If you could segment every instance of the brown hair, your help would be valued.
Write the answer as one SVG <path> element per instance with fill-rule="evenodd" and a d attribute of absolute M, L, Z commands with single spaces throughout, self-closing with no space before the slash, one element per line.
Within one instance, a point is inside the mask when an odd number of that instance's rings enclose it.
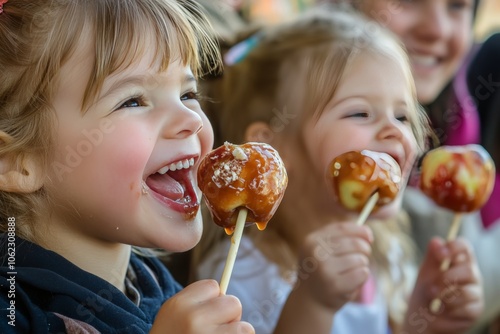
<path fill-rule="evenodd" d="M 12 0 L 4 5 L 4 11 L 0 16 L 0 72 L 2 76 L 0 83 L 0 157 L 12 157 L 19 163 L 24 155 L 35 155 L 43 171 L 48 168 L 53 143 L 52 135 L 54 119 L 51 103 L 60 70 L 79 44 L 83 32 L 90 32 L 95 44 L 94 64 L 82 103 L 82 111 L 93 102 L 106 77 L 129 66 L 140 57 L 147 47 L 154 47 L 156 59 L 161 60 L 160 72 L 168 67 L 172 51 L 178 49 L 184 63 L 190 65 L 195 75 L 202 75 L 202 69 L 210 71 L 219 65 L 218 47 L 212 40 L 208 24 L 195 2 L 190 0 L 169 1 L 155 0 L 134 1 L 126 0 L 56 0 L 52 1 L 38 0 Z M 48 200 L 43 187 L 37 191 L 29 194 L 0 191 L 0 231 L 6 231 L 7 216 L 16 216 L 18 235 L 32 240 L 34 231 L 27 222 L 34 222 Z M 153 34 L 153 45 L 145 45 L 145 33 Z"/>

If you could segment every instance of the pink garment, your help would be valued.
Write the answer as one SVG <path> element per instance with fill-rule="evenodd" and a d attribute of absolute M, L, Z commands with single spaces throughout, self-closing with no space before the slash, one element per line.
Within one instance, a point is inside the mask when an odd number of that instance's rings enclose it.
<path fill-rule="evenodd" d="M 372 304 L 375 298 L 376 290 L 376 283 L 374 278 L 372 274 L 370 274 L 367 280 L 363 286 L 361 292 L 361 303 L 364 304 Z"/>
<path fill-rule="evenodd" d="M 444 145 L 455 145 L 478 144 L 480 140 L 480 124 L 478 112 L 474 102 L 470 94 L 467 86 L 466 75 L 469 63 L 467 60 L 457 73 L 453 84 L 456 100 L 455 102 L 457 110 L 456 117 L 450 125 Z"/>

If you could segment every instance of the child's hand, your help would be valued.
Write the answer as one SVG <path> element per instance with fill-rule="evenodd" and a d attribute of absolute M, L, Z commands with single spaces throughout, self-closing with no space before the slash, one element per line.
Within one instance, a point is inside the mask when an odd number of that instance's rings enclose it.
<path fill-rule="evenodd" d="M 307 237 L 304 244 L 302 256 L 299 261 L 298 282 L 298 289 L 306 290 L 308 296 L 317 303 L 336 312 L 346 303 L 358 296 L 360 289 L 370 275 L 369 260 L 373 238 L 371 231 L 367 226 L 358 226 L 352 223 L 334 223 L 317 230 Z"/>
<path fill-rule="evenodd" d="M 213 333 L 250 334 L 255 332 L 252 326 L 248 323 L 240 321 L 242 310 L 240 302 L 236 297 L 227 295 L 221 295 L 219 286 L 217 282 L 213 280 L 201 280 L 190 285 L 165 302 L 158 313 L 150 333 L 156 334 L 173 333 L 201 333 L 208 334 Z"/>
<path fill-rule="evenodd" d="M 484 302 L 482 292 L 480 273 L 476 263 L 475 257 L 468 243 L 462 239 L 458 239 L 445 244 L 442 239 L 434 238 L 429 244 L 427 252 L 422 264 L 410 302 L 403 333 L 460 333 L 468 330 L 482 312 Z M 435 314 L 430 311 L 430 304 L 436 297 L 443 301 L 441 307 Z M 440 265 L 446 258 L 451 259 L 450 268 L 444 272 L 440 270 Z"/>

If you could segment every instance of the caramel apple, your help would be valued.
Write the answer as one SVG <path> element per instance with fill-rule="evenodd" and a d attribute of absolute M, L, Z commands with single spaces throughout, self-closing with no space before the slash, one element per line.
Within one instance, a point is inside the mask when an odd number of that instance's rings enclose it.
<path fill-rule="evenodd" d="M 241 145 L 236 145 L 226 142 L 225 144 L 215 149 L 206 156 L 201 163 L 198 172 L 198 185 L 203 193 L 207 205 L 216 224 L 225 228 L 227 234 L 233 234 L 239 209 L 244 208 L 248 209 L 248 215 L 246 219 L 246 225 L 257 223 L 258 228 L 262 230 L 274 214 L 282 199 L 287 185 L 288 179 L 284 165 L 277 151 L 268 144 L 252 142 Z"/>
<path fill-rule="evenodd" d="M 473 144 L 462 146 L 442 146 L 428 152 L 422 160 L 420 186 L 421 190 L 440 206 L 456 212 L 471 212 L 480 209 L 488 199 L 492 191 L 495 177 L 495 166 L 490 156 L 482 146 Z"/>
<path fill-rule="evenodd" d="M 401 171 L 397 162 L 389 154 L 365 150 L 361 151 L 352 151 L 342 154 L 334 159 L 330 164 L 328 175 L 331 180 L 336 200 L 345 208 L 352 211 L 361 212 L 372 195 L 378 194 L 378 198 L 374 205 L 373 210 L 376 210 L 394 200 L 398 193 L 400 188 L 401 178 Z"/>

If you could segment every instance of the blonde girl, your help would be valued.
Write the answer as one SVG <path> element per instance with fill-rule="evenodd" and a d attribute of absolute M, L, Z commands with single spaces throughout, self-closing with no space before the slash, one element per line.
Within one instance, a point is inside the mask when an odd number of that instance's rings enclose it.
<path fill-rule="evenodd" d="M 235 297 L 219 296 L 218 284 L 211 280 L 196 282 L 183 290 L 156 258 L 133 253 L 132 246 L 182 251 L 192 248 L 199 240 L 202 226 L 199 211 L 199 197 L 195 175 L 199 161 L 212 147 L 213 137 L 211 128 L 198 103 L 196 81 L 204 64 L 218 65 L 217 48 L 208 36 L 208 26 L 197 6 L 190 1 L 138 0 L 28 0 L 2 0 L 0 15 L 0 225 L 1 232 L 0 303 L 1 314 L 0 333 L 254 333 L 250 325 L 240 321 L 241 305 Z"/>
<path fill-rule="evenodd" d="M 222 135 L 221 139 L 238 143 L 251 140 L 268 142 L 279 150 L 289 173 L 289 185 L 279 209 L 264 232 L 249 228 L 245 232 L 228 291 L 238 296 L 243 304 L 243 319 L 252 323 L 258 333 L 382 333 L 394 332 L 417 333 L 458 333 L 466 330 L 481 311 L 480 278 L 472 252 L 462 240 L 445 244 L 440 238 L 430 243 L 415 283 L 414 277 L 417 269 L 411 266 L 412 246 L 405 230 L 405 217 L 400 208 L 402 195 L 371 219 L 368 226 L 355 226 L 356 215 L 345 211 L 331 197 L 326 176 L 329 161 L 346 151 L 367 149 L 390 154 L 400 164 L 405 182 L 418 156 L 423 152 L 428 134 L 428 122 L 418 105 L 410 68 L 404 50 L 388 32 L 352 13 L 339 7 L 323 7 L 292 22 L 262 31 L 226 54 L 231 62 L 224 73 L 220 95 L 213 96 L 213 107 L 220 112 L 214 123 Z M 195 269 L 199 278 L 220 278 L 231 238 L 215 236 L 206 248 L 200 247 L 195 255 Z M 445 306 L 438 315 L 431 315 L 427 305 L 444 290 L 456 292 L 456 298 L 445 300 Z M 440 272 L 439 263 L 446 255 L 452 257 L 453 269 L 444 273 Z"/>

